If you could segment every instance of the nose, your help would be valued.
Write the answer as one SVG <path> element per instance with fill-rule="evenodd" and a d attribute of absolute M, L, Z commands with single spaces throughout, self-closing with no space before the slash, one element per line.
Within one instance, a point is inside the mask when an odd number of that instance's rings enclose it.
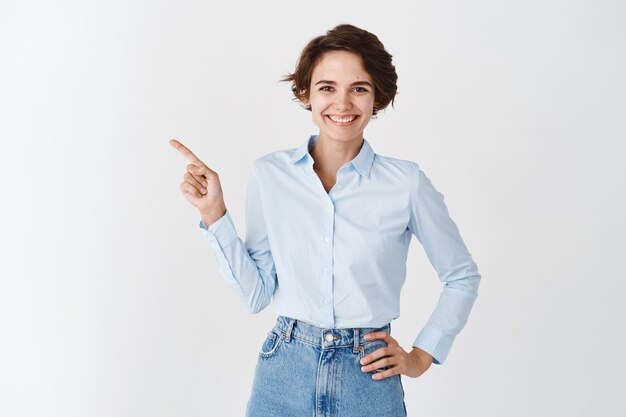
<path fill-rule="evenodd" d="M 336 96 L 336 100 L 334 106 L 337 111 L 343 111 L 351 108 L 350 94 L 343 92 L 345 93 L 338 93 Z"/>

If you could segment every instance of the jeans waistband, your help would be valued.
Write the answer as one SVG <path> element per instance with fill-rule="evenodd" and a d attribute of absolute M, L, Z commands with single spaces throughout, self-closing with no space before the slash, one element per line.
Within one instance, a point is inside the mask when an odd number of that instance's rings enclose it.
<path fill-rule="evenodd" d="M 353 346 L 355 352 L 359 350 L 361 345 L 370 342 L 364 339 L 364 335 L 376 331 L 380 331 L 391 332 L 391 322 L 381 327 L 348 328 L 336 329 L 327 329 L 318 327 L 304 321 L 284 316 L 278 315 L 276 322 L 276 327 L 284 334 L 284 338 L 286 342 L 290 341 L 293 336 L 306 342 L 326 348 L 332 348 Z"/>

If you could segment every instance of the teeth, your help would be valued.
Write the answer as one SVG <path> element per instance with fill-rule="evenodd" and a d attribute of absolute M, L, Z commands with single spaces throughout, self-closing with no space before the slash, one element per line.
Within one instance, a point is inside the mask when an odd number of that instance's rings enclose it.
<path fill-rule="evenodd" d="M 330 119 L 336 122 L 341 123 L 348 123 L 354 120 L 356 116 L 352 116 L 347 118 L 338 118 L 333 116 L 329 116 Z"/>

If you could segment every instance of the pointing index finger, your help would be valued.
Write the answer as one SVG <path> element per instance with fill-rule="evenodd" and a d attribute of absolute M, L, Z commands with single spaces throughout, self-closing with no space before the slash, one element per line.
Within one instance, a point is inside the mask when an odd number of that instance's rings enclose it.
<path fill-rule="evenodd" d="M 171 146 L 172 146 L 176 149 L 184 156 L 190 161 L 194 163 L 199 162 L 201 162 L 200 159 L 195 156 L 192 151 L 191 151 L 185 146 L 181 143 L 175 139 L 171 139 L 169 142 Z"/>

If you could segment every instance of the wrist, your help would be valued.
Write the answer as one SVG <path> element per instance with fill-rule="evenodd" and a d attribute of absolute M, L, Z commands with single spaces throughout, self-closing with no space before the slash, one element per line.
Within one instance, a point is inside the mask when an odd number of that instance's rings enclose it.
<path fill-rule="evenodd" d="M 427 352 L 417 347 L 413 347 L 413 348 L 410 353 L 416 356 L 419 360 L 427 362 L 427 363 L 432 364 L 434 360 L 434 357 Z"/>
<path fill-rule="evenodd" d="M 207 227 L 209 226 L 221 218 L 226 214 L 226 208 L 224 204 L 219 204 L 218 206 L 206 211 L 200 212 L 200 216 Z"/>

